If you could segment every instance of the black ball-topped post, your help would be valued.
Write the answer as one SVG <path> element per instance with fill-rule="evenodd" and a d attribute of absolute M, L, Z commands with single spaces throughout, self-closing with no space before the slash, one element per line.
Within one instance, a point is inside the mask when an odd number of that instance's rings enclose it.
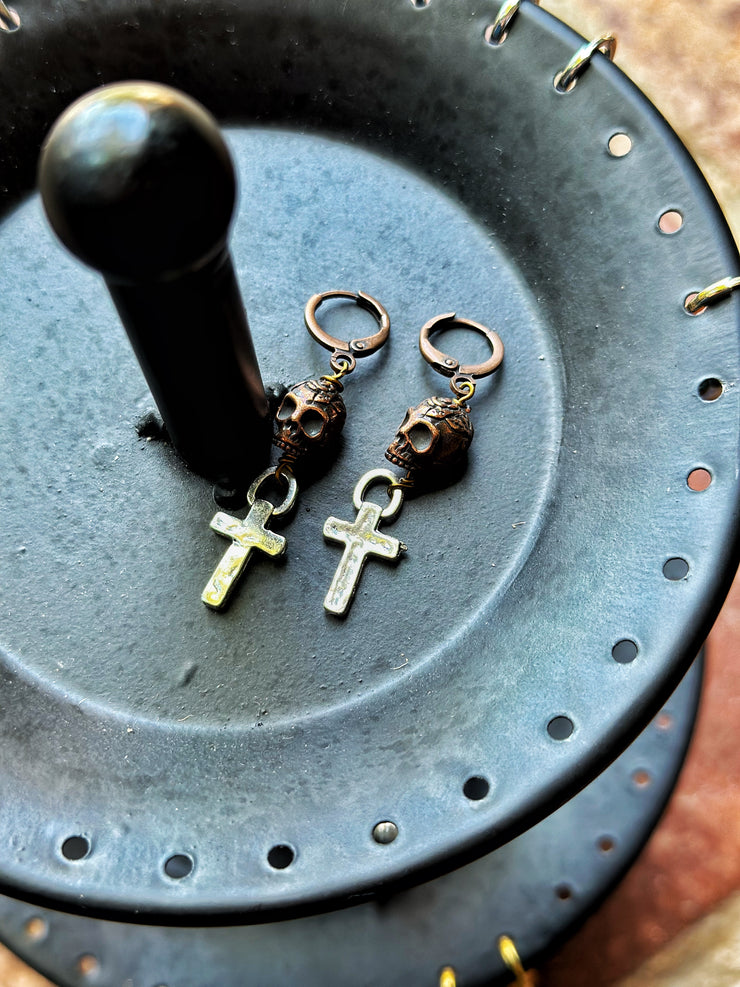
<path fill-rule="evenodd" d="M 127 82 L 99 88 L 78 100 L 62 114 L 45 141 L 40 160 L 39 183 L 46 212 L 56 233 L 72 252 L 103 275 L 174 445 L 192 469 L 219 484 L 237 486 L 253 474 L 267 456 L 270 438 L 267 401 L 228 246 L 228 235 L 236 197 L 236 181 L 231 156 L 215 121 L 201 105 L 175 89 L 147 82 Z"/>

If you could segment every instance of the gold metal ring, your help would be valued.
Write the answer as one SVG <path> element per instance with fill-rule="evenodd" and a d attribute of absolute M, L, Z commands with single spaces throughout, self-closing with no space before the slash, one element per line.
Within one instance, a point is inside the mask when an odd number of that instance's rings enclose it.
<path fill-rule="evenodd" d="M 17 31 L 21 25 L 20 17 L 15 9 L 7 5 L 4 0 L 0 0 L 0 30 L 9 33 Z"/>
<path fill-rule="evenodd" d="M 382 510 L 381 517 L 386 520 L 394 518 L 400 510 L 403 503 L 404 493 L 398 482 L 397 477 L 388 470 L 380 468 L 366 472 L 359 480 L 355 487 L 353 494 L 353 504 L 358 512 L 363 504 L 366 492 L 374 483 L 383 482 L 390 495 L 390 503 Z"/>
<path fill-rule="evenodd" d="M 351 364 L 350 369 L 354 366 L 354 358 L 360 358 L 371 354 L 381 347 L 387 340 L 390 330 L 390 318 L 385 308 L 373 297 L 363 292 L 355 292 L 340 290 L 332 290 L 312 295 L 305 308 L 304 317 L 305 324 L 311 336 L 325 348 L 333 350 L 332 364 L 333 370 L 335 357 L 340 360 L 344 358 L 346 362 Z M 378 323 L 380 329 L 374 334 L 367 337 L 345 341 L 335 338 L 322 329 L 316 318 L 316 310 L 327 299 L 342 298 L 355 301 L 357 305 L 372 314 Z"/>
<path fill-rule="evenodd" d="M 454 968 L 447 966 L 442 969 L 439 980 L 439 987 L 457 987 L 457 980 Z"/>
<path fill-rule="evenodd" d="M 740 288 L 740 277 L 732 277 L 723 279 L 708 286 L 699 292 L 689 301 L 685 301 L 685 308 L 690 314 L 694 314 L 703 307 L 714 303 L 728 296 L 735 290 Z"/>
<path fill-rule="evenodd" d="M 535 981 L 533 973 L 528 973 L 524 968 L 516 946 L 513 940 L 509 936 L 503 935 L 498 938 L 498 945 L 500 956 L 511 973 L 513 973 L 516 979 L 516 987 L 531 987 Z"/>
<path fill-rule="evenodd" d="M 555 76 L 554 83 L 556 90 L 561 93 L 565 93 L 571 91 L 578 79 L 588 66 L 598 50 L 612 61 L 616 51 L 617 42 L 615 36 L 611 34 L 606 34 L 591 42 L 585 44 L 580 48 L 562 71 Z"/>
<path fill-rule="evenodd" d="M 488 26 L 484 33 L 485 40 L 493 46 L 497 46 L 503 43 L 507 38 L 511 22 L 513 21 L 521 5 L 522 0 L 504 0 L 493 23 Z M 539 5 L 540 0 L 531 0 L 535 5 Z"/>
<path fill-rule="evenodd" d="M 447 313 L 429 320 L 421 329 L 419 339 L 419 348 L 425 360 L 439 373 L 447 377 L 465 376 L 474 379 L 480 379 L 493 373 L 501 365 L 504 355 L 504 345 L 497 333 L 483 325 L 468 319 L 458 318 L 455 313 Z M 490 344 L 492 352 L 488 360 L 480 364 L 461 366 L 458 360 L 442 352 L 431 344 L 430 336 L 437 331 L 455 326 L 471 329 L 484 335 Z"/>
<path fill-rule="evenodd" d="M 453 378 L 452 385 L 453 392 L 457 395 L 455 403 L 461 406 L 463 405 L 474 396 L 476 388 L 474 381 L 468 377 L 461 377 L 457 375 Z"/>
<path fill-rule="evenodd" d="M 296 479 L 291 470 L 279 467 L 266 470 L 255 479 L 248 490 L 247 500 L 251 508 L 257 498 L 260 486 L 269 479 L 283 480 L 287 485 L 287 492 L 283 501 L 278 505 L 273 507 L 272 515 L 278 517 L 288 513 L 294 505 L 298 494 L 298 487 Z"/>

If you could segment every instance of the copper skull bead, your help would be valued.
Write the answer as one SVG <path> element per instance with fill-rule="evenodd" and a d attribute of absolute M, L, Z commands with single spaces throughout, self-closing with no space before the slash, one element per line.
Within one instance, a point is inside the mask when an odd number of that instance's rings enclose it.
<path fill-rule="evenodd" d="M 346 408 L 341 395 L 344 386 L 337 380 L 321 378 L 303 381 L 290 388 L 284 396 L 275 417 L 277 430 L 272 442 L 288 454 L 282 457 L 295 461 L 312 452 L 324 449 L 342 432 L 346 418 Z"/>
<path fill-rule="evenodd" d="M 385 454 L 392 463 L 409 471 L 424 471 L 453 466 L 459 462 L 468 450 L 474 434 L 469 407 L 459 405 L 455 399 L 443 397 L 429 397 L 414 408 L 409 409 L 404 420 Z"/>

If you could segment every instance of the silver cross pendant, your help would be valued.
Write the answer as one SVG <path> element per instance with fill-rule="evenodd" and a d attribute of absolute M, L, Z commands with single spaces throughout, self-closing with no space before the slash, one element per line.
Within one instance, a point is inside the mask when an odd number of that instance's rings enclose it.
<path fill-rule="evenodd" d="M 268 470 L 255 480 L 248 491 L 247 500 L 250 506 L 249 512 L 243 521 L 222 512 L 217 513 L 210 522 L 211 529 L 222 535 L 231 538 L 232 542 L 212 575 L 201 596 L 202 602 L 212 609 L 219 610 L 224 608 L 237 582 L 245 569 L 254 549 L 273 557 L 278 557 L 284 553 L 287 539 L 265 527 L 269 520 L 287 513 L 293 507 L 297 494 L 297 484 L 292 474 L 287 475 L 288 489 L 284 502 L 277 506 L 265 500 L 257 498 L 259 487 L 266 480 L 276 476 L 276 470 Z"/>
<path fill-rule="evenodd" d="M 348 611 L 357 588 L 362 571 L 368 558 L 373 557 L 388 561 L 397 560 L 407 547 L 401 541 L 378 530 L 381 521 L 395 519 L 403 503 L 403 490 L 397 486 L 393 486 L 389 504 L 384 507 L 364 499 L 367 489 L 376 482 L 383 481 L 389 486 L 397 480 L 390 471 L 380 469 L 367 472 L 361 477 L 354 490 L 353 503 L 358 513 L 353 523 L 330 516 L 324 524 L 324 538 L 344 545 L 344 551 L 325 599 L 324 606 L 327 611 L 338 616 L 344 616 Z"/>

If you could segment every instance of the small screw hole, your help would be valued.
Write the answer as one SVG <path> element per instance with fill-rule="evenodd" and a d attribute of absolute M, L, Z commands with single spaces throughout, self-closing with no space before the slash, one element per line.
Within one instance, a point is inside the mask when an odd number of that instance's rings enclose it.
<path fill-rule="evenodd" d="M 192 858 L 185 854 L 176 854 L 168 858 L 164 865 L 165 874 L 172 879 L 177 880 L 183 879 L 191 874 L 194 866 L 194 862 Z"/>
<path fill-rule="evenodd" d="M 281 870 L 289 867 L 293 862 L 295 858 L 295 852 L 290 846 L 282 844 L 272 847 L 268 853 L 267 858 L 269 865 L 275 869 Z"/>
<path fill-rule="evenodd" d="M 665 732 L 671 729 L 673 725 L 673 718 L 671 714 L 665 711 L 663 711 L 656 717 L 655 724 L 658 730 Z"/>
<path fill-rule="evenodd" d="M 614 839 L 608 836 L 603 836 L 598 842 L 598 847 L 601 853 L 608 854 L 614 850 L 615 844 Z"/>
<path fill-rule="evenodd" d="M 567 901 L 571 899 L 573 895 L 572 889 L 567 885 L 563 884 L 556 887 L 555 892 L 557 898 L 561 901 Z"/>
<path fill-rule="evenodd" d="M 672 235 L 676 233 L 682 228 L 684 221 L 682 214 L 676 210 L 668 210 L 661 215 L 658 222 L 659 231 L 667 235 Z"/>
<path fill-rule="evenodd" d="M 715 401 L 721 397 L 724 391 L 724 386 L 720 380 L 714 377 L 705 379 L 699 384 L 697 393 L 702 401 L 707 402 L 711 402 Z"/>
<path fill-rule="evenodd" d="M 651 776 L 647 770 L 643 769 L 637 769 L 632 776 L 632 780 L 636 787 L 641 788 L 648 788 L 652 781 Z"/>
<path fill-rule="evenodd" d="M 94 955 L 90 954 L 86 954 L 79 957 L 76 964 L 78 972 L 85 978 L 91 978 L 98 974 L 100 970 L 100 963 Z"/>
<path fill-rule="evenodd" d="M 63 856 L 68 860 L 73 861 L 83 860 L 90 853 L 90 842 L 85 836 L 72 836 L 65 840 L 61 848 Z"/>
<path fill-rule="evenodd" d="M 565 716 L 556 716 L 548 723 L 547 730 L 550 737 L 555 740 L 562 741 L 567 739 L 572 735 L 574 728 L 573 720 Z"/>
<path fill-rule="evenodd" d="M 6 4 L 0 1 L 0 31 L 7 33 L 13 33 L 21 28 L 21 24 L 20 17 L 15 9 L 6 5 Z"/>
<path fill-rule="evenodd" d="M 415 8 L 421 9 L 427 7 L 432 0 L 410 0 Z"/>
<path fill-rule="evenodd" d="M 612 657 L 617 663 L 624 664 L 631 663 L 637 657 L 638 651 L 638 647 L 636 643 L 629 639 L 623 639 L 616 643 L 612 649 Z"/>
<path fill-rule="evenodd" d="M 34 916 L 25 923 L 24 930 L 26 937 L 33 942 L 38 942 L 44 939 L 48 933 L 48 925 L 45 920 L 38 916 Z"/>
<path fill-rule="evenodd" d="M 485 778 L 478 776 L 472 776 L 466 780 L 463 786 L 463 793 L 465 797 L 472 801 L 478 801 L 483 799 L 489 794 L 490 788 L 490 784 Z"/>
<path fill-rule="evenodd" d="M 609 152 L 613 157 L 620 158 L 625 156 L 632 150 L 633 144 L 632 140 L 627 134 L 619 132 L 611 136 L 608 142 L 608 148 Z"/>
<path fill-rule="evenodd" d="M 687 485 L 693 491 L 698 492 L 702 492 L 709 488 L 712 482 L 712 475 L 707 469 L 701 468 L 696 468 L 690 472 L 687 478 Z"/>
<path fill-rule="evenodd" d="M 679 557 L 675 557 L 666 561 L 663 567 L 663 573 L 666 579 L 670 581 L 680 581 L 686 578 L 690 568 L 687 561 Z"/>

